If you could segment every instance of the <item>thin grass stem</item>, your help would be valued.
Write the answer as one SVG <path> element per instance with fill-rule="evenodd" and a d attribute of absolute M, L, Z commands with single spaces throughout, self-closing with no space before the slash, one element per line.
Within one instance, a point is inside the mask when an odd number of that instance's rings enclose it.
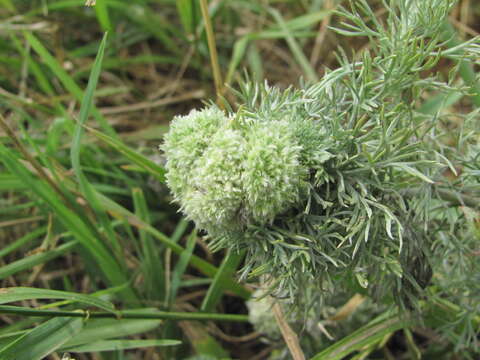
<path fill-rule="evenodd" d="M 221 321 L 244 322 L 249 322 L 248 315 L 229 314 L 225 314 L 193 312 L 166 312 L 160 311 L 156 312 L 150 311 L 146 312 L 141 310 L 137 311 L 133 310 L 112 312 L 91 312 L 83 310 L 71 311 L 66 311 L 44 310 L 30 308 L 4 305 L 6 306 L 0 306 L 0 314 L 9 314 L 26 316 L 45 317 L 82 317 L 87 319 L 92 318 L 104 318 L 127 319 L 158 319 L 165 320 L 186 321 L 190 320 L 201 321 Z"/>
<path fill-rule="evenodd" d="M 213 74 L 216 92 L 217 100 L 218 105 L 221 105 L 220 100 L 222 98 L 223 90 L 223 85 L 221 72 L 218 60 L 218 55 L 216 47 L 216 43 L 211 20 L 209 14 L 207 0 L 200 0 L 201 11 L 204 20 L 209 50 L 211 63 Z"/>

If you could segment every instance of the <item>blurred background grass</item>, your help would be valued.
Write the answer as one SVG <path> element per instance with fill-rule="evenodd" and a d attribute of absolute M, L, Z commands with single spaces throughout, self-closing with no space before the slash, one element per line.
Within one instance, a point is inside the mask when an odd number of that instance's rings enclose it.
<path fill-rule="evenodd" d="M 0 129 L 3 163 L 0 168 L 0 276 L 2 287 L 25 286 L 85 293 L 104 292 L 100 295 L 123 308 L 153 307 L 170 310 L 197 311 L 202 308 L 221 313 L 247 314 L 244 302 L 250 292 L 229 279 L 238 264 L 231 260 L 222 262 L 224 254 L 212 254 L 190 224 L 182 220 L 162 180 L 162 160 L 158 147 L 172 117 L 189 111 L 216 96 L 207 37 L 198 0 L 97 0 L 95 7 L 86 7 L 84 0 L 0 0 L 0 112 L 14 135 Z M 344 38 L 328 29 L 341 21 L 331 12 L 345 0 L 280 0 L 276 1 L 232 0 L 209 1 L 209 15 L 213 25 L 220 71 L 225 83 L 224 95 L 232 104 L 236 101 L 229 87 L 235 87 L 246 69 L 252 78 L 285 87 L 303 80 L 314 81 L 322 76 L 325 68 L 336 68 L 335 50 L 341 45 L 351 57 L 368 48 L 368 42 L 360 38 Z M 261 341 L 250 325 L 245 323 L 219 323 L 165 322 L 161 327 L 158 320 L 130 321 L 123 327 L 105 320 L 90 325 L 112 332 L 110 338 L 134 334 L 138 338 L 183 339 L 183 346 L 95 354 L 91 352 L 74 356 L 79 359 L 182 359 L 194 354 L 217 358 L 266 359 L 275 347 Z M 88 92 L 84 93 L 105 31 L 108 39 L 88 124 L 91 128 L 83 138 L 74 136 L 81 106 Z M 461 0 L 449 20 L 460 39 L 477 36 L 480 29 L 480 4 L 473 0 Z M 37 323 L 40 319 L 1 315 L 0 346 Z M 391 348 L 409 357 L 413 350 L 397 337 L 382 347 L 386 360 Z M 380 1 L 369 1 L 380 20 L 386 12 Z M 35 307 L 44 303 L 25 299 L 21 304 Z M 82 163 L 81 169 L 72 166 L 75 158 Z M 13 147 L 12 137 L 20 139 L 20 146 Z M 461 109 L 464 101 L 456 98 L 455 106 Z M 50 358 L 58 359 L 63 355 L 60 350 Z M 214 276 L 218 266 L 224 276 Z"/>

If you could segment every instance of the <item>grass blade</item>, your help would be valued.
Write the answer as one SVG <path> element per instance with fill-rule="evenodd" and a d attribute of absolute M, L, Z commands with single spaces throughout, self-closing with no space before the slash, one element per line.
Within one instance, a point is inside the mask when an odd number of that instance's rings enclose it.
<path fill-rule="evenodd" d="M 337 360 L 342 359 L 353 352 L 376 343 L 382 339 L 387 335 L 403 328 L 408 325 L 408 321 L 397 316 L 389 317 L 380 321 L 374 321 L 359 329 L 350 335 L 335 343 L 326 349 L 314 356 L 311 360 Z"/>
<path fill-rule="evenodd" d="M 188 238 L 186 247 L 184 251 L 180 255 L 179 261 L 177 263 L 172 273 L 172 279 L 167 301 L 166 301 L 169 307 L 173 304 L 177 294 L 178 289 L 179 289 L 182 277 L 186 270 L 194 249 L 196 243 L 197 235 L 196 231 L 193 231 Z"/>
<path fill-rule="evenodd" d="M 140 309 L 112 312 L 101 312 L 71 311 L 45 310 L 25 307 L 0 305 L 0 314 L 12 314 L 28 316 L 43 317 L 60 317 L 87 318 L 91 319 L 95 318 L 128 319 L 156 319 L 182 321 L 218 321 L 241 322 L 248 322 L 248 316 L 235 314 L 215 313 L 187 312 L 169 312 L 159 311 L 155 309 Z"/>
<path fill-rule="evenodd" d="M 0 269 L 0 279 L 4 279 L 12 275 L 25 270 L 28 270 L 38 265 L 43 264 L 53 259 L 63 255 L 71 251 L 74 247 L 78 245 L 78 241 L 70 241 L 54 249 L 44 252 L 24 257 L 18 260 L 3 266 Z"/>
<path fill-rule="evenodd" d="M 44 289 L 40 289 L 25 287 L 12 287 L 8 288 L 0 288 L 0 304 L 33 299 L 58 299 L 69 300 L 97 307 L 107 311 L 114 311 L 115 309 L 113 304 L 111 303 L 92 296 L 63 291 Z"/>
<path fill-rule="evenodd" d="M 67 348 L 64 350 L 75 353 L 94 352 L 111 351 L 120 350 L 135 349 L 149 347 L 156 347 L 173 346 L 181 344 L 181 341 L 175 340 L 161 339 L 163 340 L 111 340 L 99 341 L 76 347 L 72 348 Z"/>
<path fill-rule="evenodd" d="M 64 350 L 68 348 L 76 347 L 98 341 L 129 336 L 148 332 L 158 328 L 163 321 L 156 319 L 90 319 L 85 325 L 81 332 L 64 344 L 61 349 Z"/>
<path fill-rule="evenodd" d="M 27 40 L 32 47 L 61 82 L 67 91 L 71 93 L 78 102 L 82 102 L 84 94 L 80 87 L 43 45 L 33 34 L 26 32 L 25 36 Z M 117 136 L 114 130 L 96 108 L 92 107 L 92 114 L 105 132 L 112 136 Z"/>
<path fill-rule="evenodd" d="M 135 164 L 143 169 L 155 177 L 158 181 L 163 183 L 165 180 L 165 170 L 160 166 L 156 164 L 152 161 L 146 157 L 131 149 L 120 141 L 107 135 L 100 132 L 92 128 L 86 126 L 87 130 L 104 142 L 122 154 Z"/>
<path fill-rule="evenodd" d="M 285 38 L 289 47 L 298 63 L 301 67 L 305 75 L 307 80 L 311 82 L 318 82 L 318 77 L 315 71 L 312 67 L 310 63 L 292 34 L 290 29 L 289 29 L 279 11 L 273 8 L 269 8 L 269 11 L 284 33 Z"/>
<path fill-rule="evenodd" d="M 224 291 L 228 285 L 228 281 L 232 278 L 243 258 L 245 253 L 241 252 L 229 251 L 227 255 L 224 259 L 211 284 L 201 306 L 201 310 L 207 312 L 212 312 L 220 301 Z"/>
<path fill-rule="evenodd" d="M 45 234 L 47 230 L 47 226 L 41 226 L 43 227 L 39 227 L 33 231 L 25 235 L 1 249 L 0 252 L 0 259 L 31 241 L 32 241 Z"/>
<path fill-rule="evenodd" d="M 387 165 L 390 166 L 406 172 L 413 176 L 420 178 L 423 181 L 433 184 L 434 182 L 420 171 L 406 163 L 394 162 L 391 163 Z"/>
<path fill-rule="evenodd" d="M 108 9 L 108 5 L 107 1 L 98 1 L 95 6 L 95 10 L 97 18 L 100 24 L 103 31 L 106 32 L 113 32 L 114 29 L 110 18 Z"/>
<path fill-rule="evenodd" d="M 78 179 L 82 173 L 80 165 L 80 143 L 83 131 L 82 125 L 85 124 L 93 104 L 93 100 L 94 92 L 96 88 L 101 69 L 101 65 L 105 50 L 106 39 L 107 35 L 105 34 L 100 45 L 89 79 L 86 91 L 82 96 L 82 101 L 79 116 L 79 121 L 76 127 L 72 143 L 71 154 L 71 160 L 73 168 Z M 81 185 L 80 179 L 79 180 Z"/>
<path fill-rule="evenodd" d="M 245 53 L 252 38 L 251 36 L 246 35 L 236 41 L 233 47 L 233 51 L 229 65 L 227 74 L 226 79 L 226 85 L 231 83 L 236 70 L 239 65 L 244 58 Z"/>
<path fill-rule="evenodd" d="M 81 329 L 83 325 L 83 319 L 79 318 L 66 318 L 58 317 L 47 321 L 35 328 L 5 347 L 0 352 L 0 359 L 5 360 L 15 359 L 16 360 L 38 360 L 42 359 L 53 352 L 70 339 L 74 337 Z"/>
<path fill-rule="evenodd" d="M 197 26 L 197 22 L 198 22 L 197 18 L 198 6 L 196 1 L 192 0 L 176 0 L 176 5 L 179 16 L 185 31 L 189 35 L 193 34 Z"/>
<path fill-rule="evenodd" d="M 157 300 L 163 298 L 165 291 L 165 274 L 163 263 L 159 255 L 159 247 L 155 245 L 154 241 L 149 233 L 140 228 L 138 229 L 141 247 L 141 266 L 143 273 L 145 284 L 145 291 L 148 298 Z M 150 225 L 150 216 L 148 206 L 145 199 L 144 194 L 140 188 L 134 188 L 132 191 L 132 195 L 135 209 L 135 213 L 141 220 Z"/>
<path fill-rule="evenodd" d="M 198 355 L 206 357 L 208 359 L 220 359 L 225 360 L 230 359 L 229 353 L 224 349 L 216 339 L 211 336 L 202 324 L 195 323 L 189 322 L 191 323 L 183 323 L 181 327 L 186 336 L 190 339 L 192 347 L 194 348 L 194 350 Z"/>
<path fill-rule="evenodd" d="M 101 66 L 105 50 L 107 35 L 105 34 L 100 45 L 89 79 L 87 87 L 83 99 L 80 110 L 79 119 L 74 134 L 70 153 L 72 166 L 82 192 L 90 206 L 92 207 L 111 245 L 113 245 L 117 253 L 121 253 L 121 247 L 117 241 L 117 237 L 114 232 L 109 219 L 103 208 L 99 204 L 92 186 L 87 179 L 83 172 L 80 162 L 81 141 L 83 133 L 83 126 L 86 122 L 92 108 L 94 93 L 97 85 L 101 70 Z"/>

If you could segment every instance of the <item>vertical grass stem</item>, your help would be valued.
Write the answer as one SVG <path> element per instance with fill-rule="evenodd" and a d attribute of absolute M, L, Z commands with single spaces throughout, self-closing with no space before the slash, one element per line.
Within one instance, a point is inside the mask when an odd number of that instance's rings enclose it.
<path fill-rule="evenodd" d="M 212 23 L 209 14 L 207 0 L 200 0 L 202 15 L 204 20 L 209 50 L 211 63 L 212 68 L 216 92 L 217 99 L 217 103 L 219 103 L 223 93 L 223 86 L 222 77 L 218 60 L 218 54 L 217 54 L 215 38 L 214 36 Z"/>

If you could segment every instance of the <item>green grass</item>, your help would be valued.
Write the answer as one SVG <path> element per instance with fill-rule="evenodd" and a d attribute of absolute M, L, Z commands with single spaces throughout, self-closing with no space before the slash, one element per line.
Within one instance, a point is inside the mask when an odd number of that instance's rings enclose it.
<path fill-rule="evenodd" d="M 172 117 L 219 96 L 234 104 L 236 99 L 234 91 L 246 68 L 253 80 L 267 80 L 282 87 L 298 83 L 300 78 L 313 83 L 323 76 L 326 67 L 335 68 L 340 64 L 332 52 L 341 44 L 351 57 L 363 51 L 367 40 L 352 41 L 327 28 L 317 65 L 309 61 L 322 22 L 329 20 L 335 26 L 341 21 L 331 8 L 347 1 L 270 1 L 268 6 L 253 0 L 209 1 L 208 22 L 198 1 L 190 0 L 97 0 L 96 7 L 86 8 L 83 0 L 37 1 L 0 0 L 0 268 L 0 315 L 0 359 L 58 359 L 68 352 L 74 359 L 181 359 L 199 355 L 215 358 L 251 358 L 260 353 L 280 358 L 282 339 L 259 340 L 248 320 L 246 302 L 251 297 L 253 280 L 237 281 L 244 254 L 209 251 L 202 236 L 178 211 L 165 184 L 164 162 L 158 147 Z M 359 308 L 355 319 L 339 324 L 349 330 L 345 339 L 322 339 L 322 350 L 313 359 L 339 359 L 350 354 L 373 354 L 379 359 L 387 359 L 390 351 L 408 352 L 387 341 L 392 335 L 418 343 L 422 337 L 416 326 L 392 314 L 380 315 L 382 308 Z M 474 60 L 448 53 L 450 65 L 460 67 L 459 76 L 451 80 L 472 87 L 470 100 L 457 93 L 427 94 L 420 111 L 431 115 L 452 107 L 460 111 L 480 106 Z M 426 326 L 436 330 L 439 315 L 444 308 L 457 323 L 448 329 L 452 335 L 443 345 L 428 337 L 428 346 L 417 344 L 425 354 L 475 354 L 455 346 L 471 322 L 461 322 L 468 315 L 448 302 L 424 308 L 433 314 Z M 452 44 L 460 39 L 459 30 L 447 24 Z M 478 21 L 480 8 L 471 1 L 471 10 Z M 399 335 L 406 325 L 413 333 L 413 337 Z M 17 220 L 34 218 L 22 224 Z"/>

